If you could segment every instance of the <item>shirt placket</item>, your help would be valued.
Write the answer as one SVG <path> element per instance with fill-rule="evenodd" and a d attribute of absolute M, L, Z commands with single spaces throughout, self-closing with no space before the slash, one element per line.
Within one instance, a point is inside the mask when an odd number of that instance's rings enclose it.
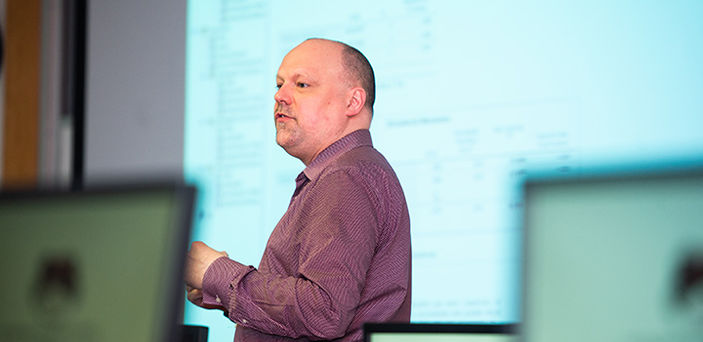
<path fill-rule="evenodd" d="M 303 171 L 296 178 L 296 188 L 293 195 L 292 196 L 290 201 L 289 206 L 290 207 L 295 199 L 300 193 L 301 192 L 303 187 L 309 180 Z"/>

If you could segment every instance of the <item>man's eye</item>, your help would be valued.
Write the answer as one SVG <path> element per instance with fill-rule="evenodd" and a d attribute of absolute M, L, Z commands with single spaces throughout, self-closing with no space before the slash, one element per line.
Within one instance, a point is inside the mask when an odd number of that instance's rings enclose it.
<path fill-rule="evenodd" d="M 276 84 L 276 88 L 279 89 L 282 87 L 282 84 Z"/>
<path fill-rule="evenodd" d="M 299 82 L 298 81 L 297 86 L 301 88 L 305 88 L 309 87 L 309 84 L 303 82 Z"/>

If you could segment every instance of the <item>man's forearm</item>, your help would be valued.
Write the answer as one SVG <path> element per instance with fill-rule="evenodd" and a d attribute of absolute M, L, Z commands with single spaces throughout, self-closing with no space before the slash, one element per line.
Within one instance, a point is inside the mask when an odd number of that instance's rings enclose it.
<path fill-rule="evenodd" d="M 354 310 L 359 300 L 362 284 L 350 284 L 328 288 L 308 279 L 260 273 L 252 267 L 248 267 L 227 258 L 222 258 L 215 261 L 206 274 L 204 280 L 204 304 L 222 304 L 228 309 L 230 318 L 237 323 L 264 333 L 295 338 L 306 336 L 324 339 L 333 339 L 343 336 L 354 315 Z M 230 279 L 223 283 L 222 278 Z"/>

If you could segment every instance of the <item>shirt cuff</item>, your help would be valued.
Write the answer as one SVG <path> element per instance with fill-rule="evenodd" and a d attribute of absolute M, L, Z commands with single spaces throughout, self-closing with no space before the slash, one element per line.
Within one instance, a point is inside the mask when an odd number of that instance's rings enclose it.
<path fill-rule="evenodd" d="M 223 256 L 217 259 L 209 266 L 204 275 L 203 280 L 203 303 L 211 305 L 222 306 L 229 311 L 230 300 L 234 289 L 233 281 L 234 283 L 242 274 L 247 272 L 249 267 Z"/>

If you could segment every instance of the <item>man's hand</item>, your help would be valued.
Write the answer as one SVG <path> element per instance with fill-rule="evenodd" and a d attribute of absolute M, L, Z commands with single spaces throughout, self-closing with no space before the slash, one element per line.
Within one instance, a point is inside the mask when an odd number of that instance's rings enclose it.
<path fill-rule="evenodd" d="M 188 300 L 194 304 L 200 307 L 207 309 L 218 309 L 226 312 L 225 306 L 220 305 L 211 305 L 203 303 L 203 295 L 201 289 L 195 289 L 189 286 L 186 286 L 187 296 Z"/>
<path fill-rule="evenodd" d="M 191 288 L 201 290 L 204 275 L 209 266 L 217 259 L 224 256 L 228 256 L 226 252 L 219 252 L 211 248 L 204 243 L 199 241 L 194 241 L 191 246 L 186 258 L 184 277 L 184 280 L 187 286 Z"/>

